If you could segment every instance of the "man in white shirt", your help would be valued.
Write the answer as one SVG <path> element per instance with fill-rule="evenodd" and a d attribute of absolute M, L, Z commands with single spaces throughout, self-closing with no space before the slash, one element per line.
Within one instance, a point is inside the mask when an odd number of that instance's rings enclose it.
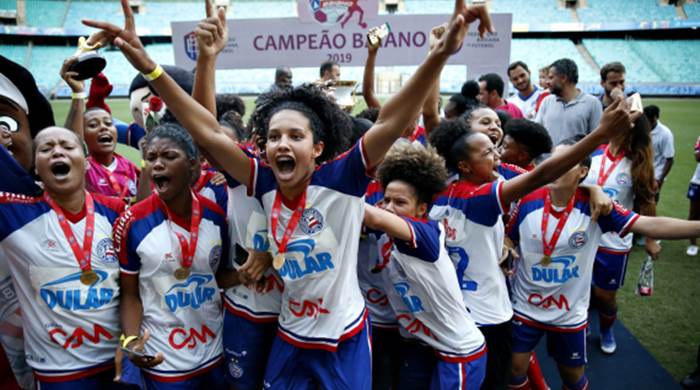
<path fill-rule="evenodd" d="M 525 118 L 529 119 L 533 119 L 536 113 L 536 106 L 543 89 L 532 83 L 530 77 L 531 73 L 527 65 L 521 61 L 517 61 L 508 66 L 508 75 L 511 82 L 517 92 L 510 97 L 510 102 L 517 106 L 522 112 Z"/>
<path fill-rule="evenodd" d="M 654 153 L 653 160 L 655 178 L 658 186 L 657 199 L 658 200 L 661 189 L 666 177 L 670 171 L 674 161 L 675 150 L 674 147 L 674 139 L 673 134 L 670 129 L 659 121 L 660 115 L 660 110 L 658 106 L 654 105 L 650 105 L 644 108 L 644 113 L 651 125 L 652 130 L 651 133 L 653 152 Z"/>

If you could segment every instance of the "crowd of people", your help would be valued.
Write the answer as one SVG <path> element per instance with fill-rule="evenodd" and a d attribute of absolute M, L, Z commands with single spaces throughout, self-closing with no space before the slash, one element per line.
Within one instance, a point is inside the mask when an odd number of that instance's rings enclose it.
<path fill-rule="evenodd" d="M 447 59 L 461 47 L 470 23 L 483 35 L 493 31 L 486 7 L 456 0 L 451 19 L 430 31 L 435 38 L 422 64 L 398 92 L 382 103 L 374 92 L 374 66 L 381 45 L 369 43 L 362 89 L 367 109 L 353 117 L 335 103 L 332 85 L 340 79 L 340 65 L 323 63 L 319 81 L 293 86 L 291 69 L 278 67 L 271 91 L 258 97 L 248 124 L 244 123 L 245 106 L 238 96 L 216 94 L 215 62 L 228 40 L 225 12 L 206 0 L 207 17 L 195 29 L 199 55 L 195 73 L 155 63 L 141 44 L 128 1 L 122 0 L 124 27 L 90 19 L 83 22 L 97 30 L 87 41 L 117 47 L 138 72 L 129 90 L 132 119 L 114 118 L 106 100 L 112 89 L 105 75 L 95 76 L 88 91 L 71 68 L 78 58 L 67 58 L 60 72 L 73 94 L 64 127 L 54 125 L 52 110 L 27 70 L 0 55 L 0 252 L 0 277 L 16 298 L 2 303 L 3 324 L 17 323 L 16 337 L 2 337 L 2 345 L 18 387 L 49 389 L 143 388 L 148 389 L 548 389 L 533 349 L 545 335 L 548 354 L 557 364 L 564 389 L 588 390 L 586 341 L 589 315 L 598 312 L 602 352 L 615 353 L 616 292 L 624 281 L 633 234 L 641 237 L 651 258 L 659 256 L 658 239 L 692 239 L 687 254 L 697 255 L 700 220 L 700 163 L 688 191 L 691 221 L 656 216 L 656 202 L 674 159 L 672 132 L 661 123 L 658 106 L 635 109 L 625 98 L 625 67 L 617 62 L 600 69 L 604 93 L 599 99 L 578 89 L 577 63 L 563 58 L 539 71 L 539 84 L 533 84 L 528 64 L 517 60 L 506 71 L 516 93 L 507 97 L 503 78 L 494 72 L 469 81 L 442 106 L 439 78 Z M 141 166 L 115 152 L 118 142 L 140 149 Z M 700 138 L 694 154 L 700 162 Z"/>

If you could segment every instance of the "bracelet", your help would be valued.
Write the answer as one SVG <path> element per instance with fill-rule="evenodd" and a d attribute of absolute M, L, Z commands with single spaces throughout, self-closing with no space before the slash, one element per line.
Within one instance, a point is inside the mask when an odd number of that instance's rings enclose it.
<path fill-rule="evenodd" d="M 134 335 L 130 336 L 125 336 L 123 333 L 120 337 L 120 343 L 123 348 L 127 348 L 128 344 L 133 341 L 138 339 L 139 337 Z"/>
<path fill-rule="evenodd" d="M 154 70 L 147 74 L 142 74 L 144 78 L 148 81 L 153 81 L 157 79 L 163 74 L 164 70 L 161 65 L 156 65 L 156 67 Z"/>
<path fill-rule="evenodd" d="M 79 92 L 72 92 L 71 95 L 72 100 L 74 100 L 85 99 L 87 96 L 85 92 L 83 91 Z"/>

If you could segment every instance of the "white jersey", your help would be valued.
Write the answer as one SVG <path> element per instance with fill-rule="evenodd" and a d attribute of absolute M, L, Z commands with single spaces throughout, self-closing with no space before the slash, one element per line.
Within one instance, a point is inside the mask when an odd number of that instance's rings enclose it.
<path fill-rule="evenodd" d="M 358 255 L 358 275 L 359 285 L 370 313 L 370 319 L 372 326 L 386 328 L 398 328 L 396 318 L 388 300 L 381 271 L 386 264 L 381 259 L 379 252 L 388 253 L 392 247 L 384 245 L 378 252 L 377 239 L 382 233 L 366 228 L 360 240 Z M 365 203 L 375 206 L 383 198 L 383 191 L 379 182 L 373 180 L 368 187 L 365 197 Z"/>
<path fill-rule="evenodd" d="M 541 230 L 545 198 L 549 190 L 545 187 L 523 198 L 509 223 L 508 230 L 509 237 L 519 244 L 520 259 L 517 264 L 512 287 L 512 301 L 515 314 L 514 320 L 536 325 L 546 325 L 558 330 L 575 331 L 585 328 L 587 321 L 591 282 L 595 255 L 604 232 L 615 232 L 624 236 L 636 221 L 638 215 L 616 204 L 609 216 L 600 216 L 597 223 L 591 223 L 589 199 L 581 190 L 577 190 L 573 208 L 551 255 L 551 261 L 549 265 L 542 264 L 544 249 Z M 564 208 L 554 208 L 549 217 L 546 235 L 547 241 L 551 240 Z"/>
<path fill-rule="evenodd" d="M 670 129 L 659 121 L 657 121 L 657 124 L 651 132 L 651 136 L 653 152 L 653 162 L 655 179 L 659 180 L 663 174 L 663 170 L 667 160 L 674 158 L 675 153 L 674 140 L 674 136 Z"/>
<path fill-rule="evenodd" d="M 247 250 L 269 251 L 269 243 L 267 237 L 267 219 L 262 206 L 259 200 L 246 194 L 246 187 L 237 183 L 232 179 L 228 177 L 229 182 L 228 197 L 229 231 L 230 247 L 229 262 L 236 270 L 244 264 L 237 264 L 235 246 L 237 245 Z M 224 304 L 226 309 L 236 315 L 257 323 L 276 322 L 280 311 L 283 287 L 283 283 L 274 269 L 270 268 L 265 273 L 265 288 L 261 291 L 249 288 L 244 285 L 237 285 L 226 290 L 224 296 Z"/>
<path fill-rule="evenodd" d="M 288 241 L 285 256 L 286 260 L 279 273 L 284 282 L 284 290 L 279 321 L 279 336 L 287 342 L 301 348 L 325 349 L 335 351 L 339 342 L 353 336 L 362 329 L 367 312 L 358 282 L 357 273 L 358 246 L 364 213 L 364 203 L 362 199 L 370 179 L 367 174 L 361 139 L 354 147 L 334 160 L 316 167 L 306 191 L 306 204 L 298 224 Z M 255 183 L 249 189 L 262 203 L 269 219 L 278 187 L 272 169 L 252 159 L 253 166 L 252 179 Z M 281 240 L 293 212 L 282 202 L 276 236 Z M 269 239 L 273 255 L 280 252 L 270 232 Z M 270 223 L 269 231 L 275 227 Z"/>
<path fill-rule="evenodd" d="M 115 226 L 115 244 L 120 260 L 121 272 L 139 276 L 139 289 L 143 310 L 141 334 L 147 329 L 152 336 L 145 346 L 145 352 L 151 356 L 161 351 L 166 357 L 165 361 L 157 366 L 144 370 L 147 375 L 162 381 L 176 381 L 191 377 L 220 362 L 222 355 L 223 320 L 221 299 L 214 275 L 222 257 L 227 255 L 228 247 L 227 227 L 223 211 L 214 203 L 199 194 L 201 217 L 198 238 L 190 275 L 184 280 L 175 279 L 174 273 L 181 265 L 182 253 L 176 233 L 180 234 L 189 242 L 189 224 L 178 220 L 170 221 L 159 198 L 154 194 L 135 205 L 121 216 Z"/>
<path fill-rule="evenodd" d="M 430 214 L 431 219 L 442 222 L 445 226 L 447 249 L 456 269 L 465 305 L 478 325 L 491 325 L 503 323 L 511 319 L 512 309 L 507 290 L 505 278 L 499 266 L 499 261 L 502 251 L 504 236 L 504 227 L 501 216 L 509 206 L 501 203 L 500 194 L 503 181 L 499 180 L 478 187 L 463 180 L 452 182 L 433 204 Z"/>
<path fill-rule="evenodd" d="M 413 237 L 412 241 L 392 240 L 384 233 L 379 240 L 379 247 L 389 246 L 390 252 L 379 251 L 379 256 L 386 258 L 386 267 L 381 271 L 390 304 L 400 325 L 402 334 L 408 334 L 433 347 L 441 358 L 451 361 L 469 361 L 485 353 L 484 338 L 464 306 L 461 292 L 452 261 L 448 255 L 444 245 L 445 235 L 438 222 L 406 219 Z"/>
<path fill-rule="evenodd" d="M 536 114 L 536 110 L 537 102 L 539 97 L 543 91 L 539 86 L 533 85 L 534 90 L 530 95 L 526 96 L 522 96 L 519 91 L 516 90 L 516 93 L 509 97 L 507 100 L 517 106 L 521 111 L 524 118 L 528 119 L 533 120 Z"/>
<path fill-rule="evenodd" d="M 626 209 L 631 210 L 634 206 L 634 199 L 632 169 L 632 161 L 624 156 L 609 174 L 605 181 L 601 186 L 604 192 L 615 202 L 619 204 Z M 615 157 L 611 155 L 607 148 L 607 145 L 602 145 L 594 151 L 591 157 L 591 164 L 588 175 L 583 183 L 594 185 L 598 184 L 599 177 L 604 176 L 610 169 L 613 166 Z M 631 251 L 633 236 L 629 235 L 623 238 L 615 232 L 605 233 L 600 243 L 601 248 L 605 250 L 617 253 Z M 604 172 L 601 172 L 601 164 L 604 160 Z"/>
<path fill-rule="evenodd" d="M 81 271 L 74 254 L 59 224 L 57 215 L 41 196 L 34 198 L 0 192 L 0 252 L 10 271 L 21 309 L 25 343 L 26 359 L 39 380 L 66 380 L 93 373 L 101 367 L 108 367 L 112 364 L 120 333 L 119 318 L 119 267 L 112 242 L 112 225 L 125 205 L 121 200 L 93 194 L 95 214 L 91 266 L 99 277 L 98 281 L 88 286 L 80 282 Z M 81 248 L 85 229 L 85 211 L 76 216 L 64 211 L 74 236 Z"/>

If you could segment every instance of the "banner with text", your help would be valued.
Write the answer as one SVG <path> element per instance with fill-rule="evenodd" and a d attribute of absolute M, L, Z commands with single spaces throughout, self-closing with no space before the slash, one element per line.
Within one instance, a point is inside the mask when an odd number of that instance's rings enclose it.
<path fill-rule="evenodd" d="M 424 59 L 429 47 L 429 36 L 431 28 L 449 20 L 450 15 L 378 15 L 371 26 L 361 26 L 354 18 L 343 27 L 339 24 L 303 23 L 300 18 L 248 19 L 228 20 L 229 43 L 217 60 L 217 69 L 274 68 L 279 66 L 298 67 L 315 67 L 326 61 L 334 61 L 344 66 L 363 66 L 367 55 L 366 37 L 367 29 L 384 23 L 389 23 L 391 32 L 383 41 L 377 59 L 377 66 L 418 65 Z M 510 59 L 512 32 L 512 14 L 492 14 L 492 19 L 497 32 L 482 39 L 478 35 L 476 24 L 472 24 L 461 50 L 450 58 L 449 64 L 467 65 L 469 77 L 489 72 L 495 72 L 504 75 Z M 172 22 L 172 38 L 176 65 L 189 69 L 194 68 L 198 53 L 194 32 L 197 22 Z"/>

